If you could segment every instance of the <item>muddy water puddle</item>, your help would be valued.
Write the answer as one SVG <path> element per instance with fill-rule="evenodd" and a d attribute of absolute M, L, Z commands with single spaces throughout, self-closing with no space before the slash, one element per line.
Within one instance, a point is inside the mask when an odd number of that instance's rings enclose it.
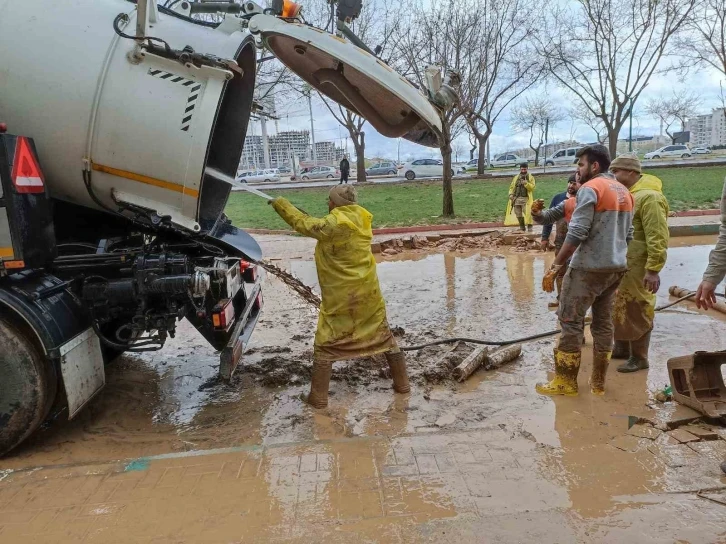
<path fill-rule="evenodd" d="M 74 422 L 54 421 L 0 465 L 0 469 L 124 460 L 241 447 L 264 448 L 254 485 L 274 507 L 277 531 L 283 526 L 290 542 L 309 534 L 330 537 L 332 519 L 346 534 L 367 535 L 370 541 L 419 541 L 454 535 L 473 542 L 484 528 L 503 541 L 548 533 L 544 541 L 630 541 L 625 531 L 635 528 L 648 536 L 637 542 L 714 541 L 726 531 L 717 521 L 724 510 L 689 493 L 694 489 L 724 485 L 715 462 L 723 440 L 705 443 L 703 455 L 683 444 L 672 444 L 665 432 L 653 439 L 628 435 L 629 418 L 655 420 L 664 407 L 653 402 L 652 393 L 667 384 L 666 359 L 701 349 L 726 349 L 723 316 L 701 314 L 689 302 L 657 314 L 650 371 L 627 375 L 609 371 L 606 397 L 591 397 L 587 383 L 591 366 L 588 341 L 579 380 L 581 396 L 554 400 L 535 395 L 534 384 L 545 379 L 552 368 L 553 337 L 526 343 L 520 358 L 496 371 L 479 371 L 462 384 L 452 380 L 450 367 L 439 363 L 449 347 L 435 347 L 408 354 L 413 393 L 407 396 L 393 395 L 381 358 L 335 364 L 329 409 L 315 412 L 302 404 L 296 396 L 308 387 L 316 312 L 271 276 L 265 286 L 266 308 L 244 361 L 231 385 L 217 381 L 218 356 L 187 323 L 181 323 L 178 336 L 159 353 L 122 357 L 107 369 L 108 387 Z M 505 251 L 453 254 L 403 254 L 379 262 L 378 271 L 391 325 L 403 329 L 400 345 L 417 344 L 453 335 L 504 341 L 557 328 L 556 315 L 546 306 L 554 297 L 541 291 L 540 282 L 553 254 Z M 668 303 L 667 287 L 673 284 L 693 289 L 698 285 L 711 247 L 674 240 L 657 302 Z M 317 281 L 309 245 L 293 251 L 286 240 L 286 252 L 303 258 L 276 261 L 316 290 Z M 315 457 L 318 471 L 329 475 L 305 476 L 303 466 Z M 677 515 L 706 524 L 700 529 L 673 522 Z M 228 542 L 236 534 L 234 524 L 224 523 L 219 531 Z M 252 537 L 270 538 L 270 531 L 260 528 Z M 461 346 L 460 360 L 473 348 Z M 462 524 L 446 524 L 451 519 L 467 520 Z"/>

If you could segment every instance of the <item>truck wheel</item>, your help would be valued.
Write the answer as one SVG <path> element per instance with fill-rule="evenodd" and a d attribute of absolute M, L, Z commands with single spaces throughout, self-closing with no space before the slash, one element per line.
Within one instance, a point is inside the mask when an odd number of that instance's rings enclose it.
<path fill-rule="evenodd" d="M 16 327 L 4 318 L 0 317 L 0 345 L 4 346 L 0 353 L 0 456 L 10 451 L 33 433 L 46 417 L 55 398 L 57 387 L 57 378 L 53 367 L 35 346 L 30 337 L 30 333 Z"/>

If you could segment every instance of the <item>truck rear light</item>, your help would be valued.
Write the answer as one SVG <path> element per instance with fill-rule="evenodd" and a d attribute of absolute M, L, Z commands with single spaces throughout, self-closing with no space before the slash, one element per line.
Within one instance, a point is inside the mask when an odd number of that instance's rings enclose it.
<path fill-rule="evenodd" d="M 232 300 L 228 299 L 223 299 L 213 308 L 212 315 L 213 328 L 227 330 L 233 323 L 235 314 Z"/>
<path fill-rule="evenodd" d="M 257 279 L 257 266 L 247 263 L 247 268 L 243 270 L 242 275 L 245 283 L 255 283 Z"/>

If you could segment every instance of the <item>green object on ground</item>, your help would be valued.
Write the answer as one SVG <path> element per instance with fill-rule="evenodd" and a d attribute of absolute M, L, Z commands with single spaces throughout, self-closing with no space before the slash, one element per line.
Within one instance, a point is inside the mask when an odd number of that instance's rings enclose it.
<path fill-rule="evenodd" d="M 392 226 L 433 225 L 451 223 L 503 221 L 511 178 L 454 181 L 453 188 L 456 215 L 454 219 L 441 218 L 442 198 L 441 182 L 366 185 L 358 188 L 358 202 L 373 214 L 373 228 Z M 655 169 L 650 172 L 662 180 L 664 193 L 672 211 L 717 208 L 724 181 L 724 167 L 712 167 Z M 236 226 L 247 228 L 260 228 L 290 230 L 288 226 L 273 212 L 264 200 L 243 192 L 235 192 L 230 197 L 226 212 Z M 277 190 L 265 188 L 273 196 L 284 196 L 313 215 L 320 217 L 327 213 L 327 198 L 329 187 Z M 554 195 L 565 190 L 567 175 L 538 178 L 534 197 L 544 199 L 547 206 Z"/>

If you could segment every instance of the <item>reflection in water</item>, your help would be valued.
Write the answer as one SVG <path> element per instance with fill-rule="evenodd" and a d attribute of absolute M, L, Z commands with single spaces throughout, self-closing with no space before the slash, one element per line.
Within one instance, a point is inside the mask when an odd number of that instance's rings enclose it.
<path fill-rule="evenodd" d="M 510 282 L 513 301 L 517 303 L 519 309 L 525 311 L 532 299 L 534 291 L 534 259 L 528 256 L 524 259 L 522 254 L 507 254 L 505 257 L 508 277 Z"/>

